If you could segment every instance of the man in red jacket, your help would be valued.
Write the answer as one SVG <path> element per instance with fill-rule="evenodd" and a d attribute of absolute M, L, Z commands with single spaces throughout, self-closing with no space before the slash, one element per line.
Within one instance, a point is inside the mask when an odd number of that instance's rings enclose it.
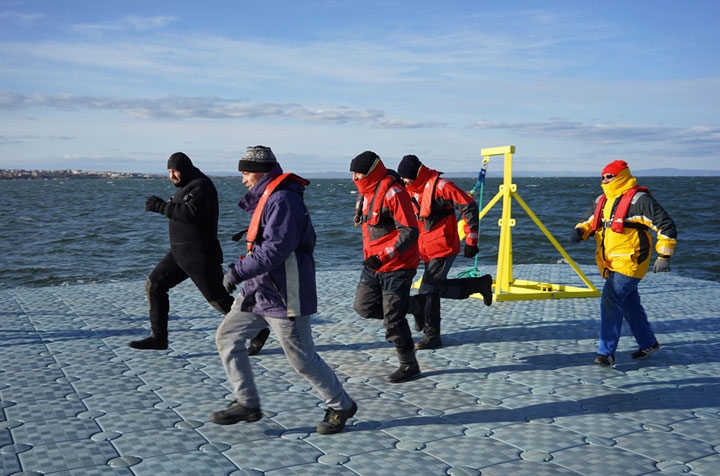
<path fill-rule="evenodd" d="M 354 158 L 350 165 L 353 180 L 360 194 L 357 221 L 362 224 L 364 261 L 360 281 L 357 286 L 354 308 L 359 315 L 365 318 L 382 319 L 386 330 L 386 340 L 396 346 L 400 367 L 385 379 L 391 383 L 399 383 L 413 379 L 420 375 L 420 369 L 416 359 L 412 336 L 406 317 L 410 290 L 419 262 L 417 223 L 409 196 L 396 175 L 387 169 L 378 155 L 370 151 L 365 151 Z"/>
<path fill-rule="evenodd" d="M 416 349 L 434 349 L 442 346 L 440 334 L 440 297 L 464 299 L 475 293 L 482 293 L 486 306 L 492 303 L 492 279 L 489 274 L 478 278 L 465 278 L 448 280 L 447 276 L 456 256 L 460 251 L 460 242 L 456 212 L 460 213 L 465 221 L 465 240 L 464 257 L 474 257 L 478 252 L 479 211 L 476 202 L 465 192 L 452 182 L 441 177 L 442 173 L 424 166 L 416 155 L 405 155 L 398 166 L 398 172 L 412 198 L 417 214 L 420 233 L 419 238 L 420 255 L 425 267 L 419 292 L 410 298 L 409 311 L 415 316 L 416 329 L 424 332 L 423 338 L 414 345 Z"/>

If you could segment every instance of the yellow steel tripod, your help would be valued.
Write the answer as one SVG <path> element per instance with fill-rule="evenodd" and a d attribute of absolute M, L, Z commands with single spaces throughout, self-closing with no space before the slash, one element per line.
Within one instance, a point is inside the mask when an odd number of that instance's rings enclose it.
<path fill-rule="evenodd" d="M 487 148 L 480 150 L 485 164 L 491 156 L 504 155 L 504 179 L 497 193 L 479 213 L 479 219 L 483 218 L 492 207 L 502 199 L 502 215 L 498 223 L 500 230 L 497 269 L 493 289 L 494 301 L 526 300 L 579 297 L 599 297 L 600 293 L 518 194 L 516 184 L 512 184 L 512 159 L 516 148 L 511 145 L 501 147 Z M 515 221 L 511 216 L 512 199 L 516 200 L 552 244 L 572 267 L 587 287 L 579 287 L 515 279 L 513 275 L 512 240 L 512 229 L 515 225 Z"/>

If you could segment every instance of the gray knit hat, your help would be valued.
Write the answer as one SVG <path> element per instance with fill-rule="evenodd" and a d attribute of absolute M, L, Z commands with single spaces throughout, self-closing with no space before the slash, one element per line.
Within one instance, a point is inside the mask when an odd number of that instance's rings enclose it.
<path fill-rule="evenodd" d="M 238 170 L 241 172 L 268 172 L 275 166 L 278 164 L 275 156 L 269 147 L 259 145 L 252 147 L 248 147 L 245 153 L 238 163 Z"/>

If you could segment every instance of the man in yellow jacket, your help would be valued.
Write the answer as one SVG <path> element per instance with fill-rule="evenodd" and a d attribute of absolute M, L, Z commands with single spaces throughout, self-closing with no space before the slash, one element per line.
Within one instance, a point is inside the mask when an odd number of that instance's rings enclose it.
<path fill-rule="evenodd" d="M 653 272 L 670 272 L 669 264 L 677 239 L 676 227 L 669 215 L 651 195 L 647 188 L 638 186 L 625 161 L 615 160 L 602 170 L 602 194 L 595 201 L 591 209 L 571 233 L 571 241 L 578 242 L 594 235 L 597 246 L 595 256 L 601 275 L 606 279 L 601 298 L 601 331 L 595 364 L 612 367 L 621 332 L 623 319 L 627 320 L 639 349 L 631 354 L 632 359 L 644 359 L 661 347 L 649 323 L 638 292 L 638 284 L 648 270 L 653 248 L 651 229 L 658 235 L 655 250 L 658 255 L 653 267 Z"/>

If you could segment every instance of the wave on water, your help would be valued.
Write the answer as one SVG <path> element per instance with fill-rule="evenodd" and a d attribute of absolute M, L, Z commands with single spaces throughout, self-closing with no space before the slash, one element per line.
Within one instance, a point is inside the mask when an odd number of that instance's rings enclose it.
<path fill-rule="evenodd" d="M 66 285 L 133 280 L 144 280 L 168 249 L 167 219 L 144 210 L 145 198 L 150 195 L 171 196 L 175 189 L 166 177 L 142 179 L 84 179 L 3 181 L 5 207 L 0 213 L 4 236 L 0 243 L 0 288 Z M 680 240 L 671 264 L 672 273 L 687 277 L 720 281 L 720 219 L 714 211 L 720 177 L 639 177 L 640 184 L 647 186 L 676 222 Z M 315 257 L 318 270 L 360 270 L 362 259 L 361 229 L 353 224 L 353 213 L 358 191 L 349 179 L 312 179 L 305 196 L 318 237 Z M 572 258 L 579 264 L 594 265 L 594 242 L 570 243 L 568 234 L 600 192 L 599 181 L 585 177 L 523 177 L 515 179 L 518 194 Z M 516 201 L 511 204 L 515 225 L 512 229 L 513 264 L 557 263 L 563 258 Z M 244 250 L 242 246 L 229 239 L 235 232 L 248 226 L 249 216 L 236 205 L 246 190 L 239 177 L 214 178 L 220 199 L 219 237 L 228 263 Z M 494 270 L 497 260 L 502 203 L 502 199 L 484 217 L 480 225 L 480 252 L 477 262 L 485 269 Z M 490 178 L 485 185 L 481 205 L 487 204 L 497 193 L 502 180 Z M 475 185 L 474 178 L 452 180 L 467 191 Z M 473 266 L 475 261 L 459 256 L 455 263 L 457 267 Z"/>

